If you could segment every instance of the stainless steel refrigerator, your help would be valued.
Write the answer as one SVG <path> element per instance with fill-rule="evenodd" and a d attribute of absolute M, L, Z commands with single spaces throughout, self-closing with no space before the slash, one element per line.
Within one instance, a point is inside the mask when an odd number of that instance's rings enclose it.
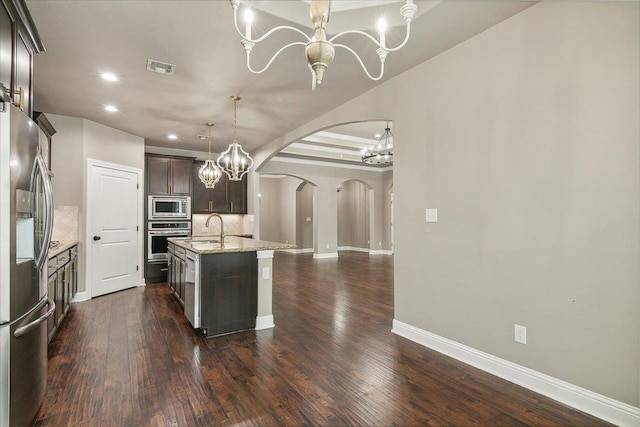
<path fill-rule="evenodd" d="M 40 131 L 37 125 L 19 109 L 7 102 L 0 102 L 0 427 L 30 425 L 41 404 L 46 384 L 47 354 L 47 319 L 55 309 L 55 305 L 47 296 L 46 270 L 47 254 L 50 241 L 53 217 L 53 204 L 50 180 L 47 167 L 39 148 Z"/>

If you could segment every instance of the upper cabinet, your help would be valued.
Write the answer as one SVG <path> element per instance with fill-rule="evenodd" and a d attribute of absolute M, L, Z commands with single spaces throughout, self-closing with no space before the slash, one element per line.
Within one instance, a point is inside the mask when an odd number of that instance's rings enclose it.
<path fill-rule="evenodd" d="M 189 158 L 174 157 L 154 155 L 146 155 L 146 176 L 147 194 L 152 195 L 171 195 L 190 196 L 192 192 L 191 183 L 191 174 L 193 159 Z"/>
<path fill-rule="evenodd" d="M 51 162 L 51 151 L 52 137 L 57 132 L 44 113 L 40 112 L 34 111 L 33 118 L 36 123 L 43 133 L 44 137 L 40 133 L 40 149 L 46 163 L 48 169 L 51 170 L 52 167 Z"/>
<path fill-rule="evenodd" d="M 244 175 L 242 181 L 229 181 L 229 191 L 228 189 L 230 208 L 230 213 L 247 213 L 247 175 Z"/>
<path fill-rule="evenodd" d="M 247 214 L 246 206 L 247 180 L 246 174 L 241 181 L 229 181 L 227 175 L 223 173 L 222 177 L 213 189 L 207 189 L 198 177 L 198 172 L 203 162 L 194 162 L 192 170 L 193 184 L 192 213 L 227 213 Z"/>
<path fill-rule="evenodd" d="M 0 80 L 1 88 L 13 103 L 28 115 L 33 117 L 33 55 L 45 50 L 24 0 L 2 0 L 2 5 L 0 9 Z"/>

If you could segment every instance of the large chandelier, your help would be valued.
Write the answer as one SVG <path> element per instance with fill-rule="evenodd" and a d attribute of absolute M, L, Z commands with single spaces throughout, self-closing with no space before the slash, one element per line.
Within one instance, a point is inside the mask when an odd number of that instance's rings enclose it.
<path fill-rule="evenodd" d="M 386 164 L 393 163 L 393 134 L 392 134 L 389 126 L 389 122 L 387 122 L 385 131 L 373 149 L 364 149 L 362 152 L 362 162 L 369 164 Z"/>
<path fill-rule="evenodd" d="M 369 78 L 375 81 L 380 80 L 384 73 L 384 64 L 388 53 L 401 49 L 407 42 L 410 36 L 410 25 L 419 7 L 410 0 L 406 0 L 405 4 L 400 8 L 400 12 L 406 24 L 406 35 L 403 42 L 395 48 L 387 48 L 385 35 L 386 25 L 382 18 L 378 24 L 379 34 L 379 40 L 365 32 L 356 30 L 345 31 L 335 35 L 328 40 L 326 36 L 326 25 L 329 21 L 331 0 L 310 0 L 310 15 L 314 28 L 314 35 L 310 37 L 297 28 L 289 26 L 279 26 L 272 29 L 259 38 L 253 39 L 251 30 L 252 16 L 250 9 L 245 10 L 245 33 L 241 32 L 238 25 L 238 9 L 243 0 L 230 0 L 234 14 L 234 23 L 236 30 L 242 39 L 241 43 L 245 50 L 247 58 L 247 67 L 252 73 L 259 74 L 267 70 L 279 54 L 287 48 L 298 45 L 304 45 L 308 63 L 312 76 L 312 91 L 321 83 L 325 72 L 329 65 L 334 59 L 336 47 L 343 48 L 354 55 Z M 275 32 L 284 29 L 292 30 L 302 35 L 306 41 L 293 42 L 284 46 L 277 51 L 262 69 L 258 70 L 253 69 L 250 62 L 250 57 L 253 47 Z M 376 52 L 380 61 L 380 74 L 376 77 L 372 76 L 356 52 L 348 46 L 334 42 L 339 38 L 348 34 L 358 34 L 366 36 L 377 46 Z"/>
<path fill-rule="evenodd" d="M 234 129 L 233 140 L 226 151 L 221 154 L 217 160 L 217 164 L 220 169 L 225 172 L 231 181 L 240 181 L 245 173 L 246 174 L 253 164 L 253 160 L 247 152 L 243 150 L 241 146 L 237 141 L 237 103 L 241 98 L 238 96 L 231 96 L 230 98 L 234 104 Z"/>
<path fill-rule="evenodd" d="M 219 181 L 222 175 L 220 168 L 215 164 L 211 158 L 211 128 L 215 125 L 209 122 L 205 124 L 208 126 L 208 134 L 207 138 L 208 144 L 208 158 L 205 162 L 200 168 L 198 172 L 198 176 L 206 188 L 214 188 Z"/>

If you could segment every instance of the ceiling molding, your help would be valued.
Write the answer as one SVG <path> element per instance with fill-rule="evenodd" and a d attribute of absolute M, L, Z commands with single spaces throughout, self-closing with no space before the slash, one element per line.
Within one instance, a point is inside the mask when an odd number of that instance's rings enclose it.
<path fill-rule="evenodd" d="M 333 167 L 346 169 L 363 170 L 373 172 L 378 172 L 380 173 L 393 170 L 393 166 L 381 167 L 374 167 L 361 165 L 357 165 L 353 163 L 346 163 L 334 162 L 311 159 L 303 159 L 286 157 L 279 155 L 270 159 L 270 162 L 292 163 L 297 164 L 303 164 L 312 165 Z"/>

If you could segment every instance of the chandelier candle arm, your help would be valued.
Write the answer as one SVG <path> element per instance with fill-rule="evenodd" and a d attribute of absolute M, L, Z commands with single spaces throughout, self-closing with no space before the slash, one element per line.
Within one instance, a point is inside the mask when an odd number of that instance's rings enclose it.
<path fill-rule="evenodd" d="M 367 37 L 380 48 L 387 50 L 389 52 L 393 52 L 397 51 L 401 49 L 405 46 L 408 41 L 410 37 L 410 23 L 407 23 L 406 28 L 406 32 L 405 37 L 402 43 L 396 47 L 392 48 L 386 47 L 386 42 L 379 41 L 374 37 L 370 34 L 362 31 L 356 30 L 350 30 L 339 33 L 332 37 L 328 42 L 333 43 L 337 39 L 345 35 L 351 34 L 355 34 L 362 35 Z"/>
<path fill-rule="evenodd" d="M 272 29 L 257 39 L 252 39 L 252 15 L 248 12 L 245 21 L 245 34 L 241 31 L 238 25 L 238 13 L 242 0 L 230 0 L 233 10 L 234 27 L 241 38 L 241 42 L 247 55 L 247 67 L 253 74 L 261 74 L 268 69 L 280 53 L 292 46 L 305 45 L 305 53 L 312 76 L 312 90 L 315 90 L 317 85 L 321 84 L 325 73 L 335 56 L 335 47 L 341 47 L 352 53 L 357 59 L 367 76 L 374 81 L 380 80 L 384 73 L 384 64 L 388 53 L 398 51 L 406 45 L 410 37 L 411 23 L 418 9 L 413 0 L 405 0 L 405 4 L 400 9 L 400 13 L 404 19 L 406 26 L 405 38 L 400 45 L 389 49 L 386 44 L 386 25 L 382 19 L 379 23 L 379 40 L 366 32 L 357 30 L 349 30 L 340 33 L 327 40 L 326 31 L 326 25 L 329 21 L 331 10 L 331 0 L 310 0 L 310 17 L 315 30 L 312 38 L 297 28 L 289 26 L 279 26 Z M 307 42 L 295 42 L 287 44 L 276 52 L 262 69 L 254 70 L 251 65 L 250 58 L 253 47 L 275 32 L 284 29 L 292 30 L 302 35 Z M 343 44 L 333 44 L 336 39 L 349 34 L 355 34 L 362 35 L 370 39 L 377 47 L 376 52 L 381 63 L 380 75 L 376 78 L 370 74 L 360 57 L 354 50 Z"/>
<path fill-rule="evenodd" d="M 264 67 L 260 70 L 254 70 L 251 65 L 250 60 L 251 49 L 255 43 L 243 40 L 241 43 L 245 46 L 245 50 L 247 55 L 247 67 L 249 71 L 255 74 L 260 74 L 267 70 L 277 57 L 282 52 L 288 48 L 295 45 L 300 45 L 304 46 L 307 44 L 304 42 L 294 42 L 287 45 L 278 50 Z M 250 43 L 252 45 L 247 48 Z"/>
<path fill-rule="evenodd" d="M 363 70 L 370 79 L 374 81 L 378 81 L 383 77 L 384 73 L 384 65 L 386 58 L 386 53 L 383 48 L 376 49 L 380 59 L 380 65 L 381 63 L 380 74 L 376 77 L 372 76 L 369 72 L 361 59 L 354 50 L 345 45 L 340 44 L 336 44 L 333 46 L 342 48 L 352 53 L 358 61 L 361 66 Z"/>
<path fill-rule="evenodd" d="M 290 26 L 281 26 L 275 27 L 270 30 L 266 33 L 257 39 L 252 39 L 251 28 L 249 22 L 244 30 L 248 30 L 248 33 L 243 34 L 238 25 L 238 17 L 237 17 L 239 6 L 242 0 L 230 0 L 233 8 L 234 14 L 234 25 L 237 32 L 241 37 L 242 39 L 255 44 L 261 42 L 275 32 L 281 30 L 291 30 L 300 34 L 308 41 L 310 40 L 310 37 L 301 30 L 297 28 Z"/>

